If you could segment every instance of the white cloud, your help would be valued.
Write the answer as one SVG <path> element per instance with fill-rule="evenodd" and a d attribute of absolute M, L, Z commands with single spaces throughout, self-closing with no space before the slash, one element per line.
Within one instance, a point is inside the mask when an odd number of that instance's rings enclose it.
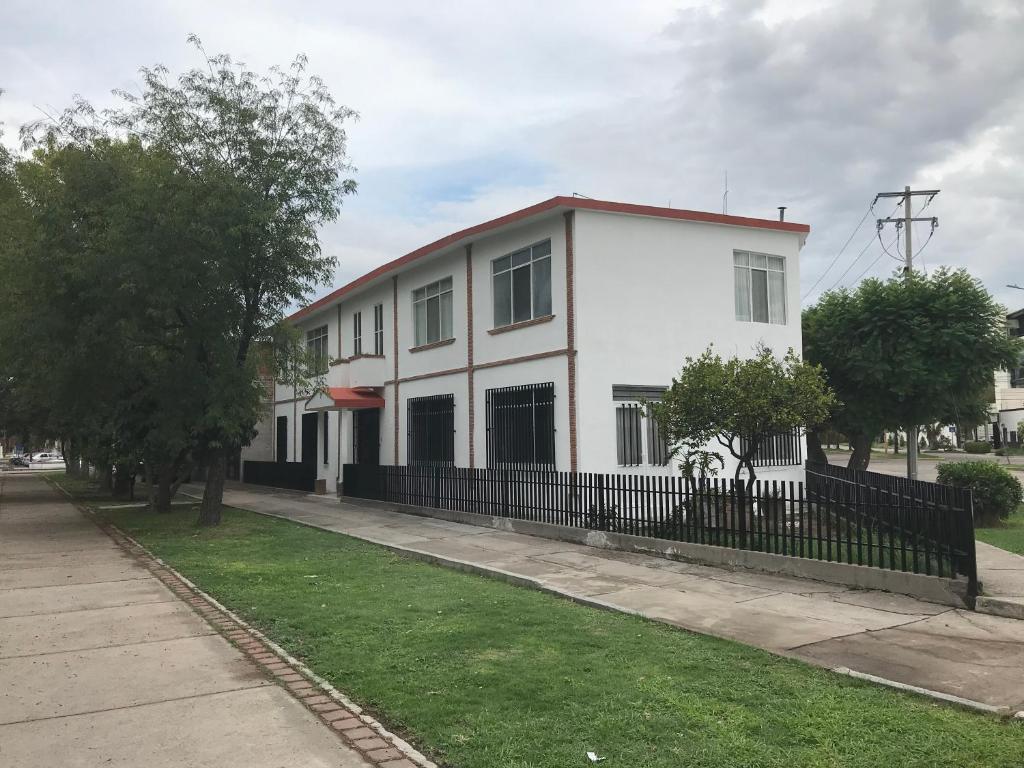
<path fill-rule="evenodd" d="M 773 217 L 776 205 L 790 205 L 789 217 L 813 225 L 803 261 L 804 286 L 809 289 L 846 239 L 875 192 L 910 184 L 944 189 L 929 209 L 941 218 L 941 227 L 923 255 L 926 264 L 966 265 L 1006 302 L 1019 305 L 1024 297 L 1000 286 L 1022 281 L 1019 184 L 1024 133 L 1024 49 L 1018 45 L 1024 29 L 1021 7 L 1015 2 L 821 2 L 785 0 L 721 2 L 551 2 L 430 4 L 166 0 L 143 5 L 121 1 L 87 4 L 13 1 L 0 30 L 0 117 L 9 144 L 19 123 L 39 117 L 36 105 L 60 108 L 77 92 L 102 105 L 113 87 L 133 87 L 138 66 L 162 62 L 176 72 L 197 62 L 184 37 L 194 31 L 211 52 L 227 51 L 259 70 L 304 51 L 337 98 L 363 115 L 350 131 L 350 148 L 362 187 L 344 207 L 341 221 L 324 230 L 324 248 L 341 259 L 336 284 L 452 231 L 557 194 L 580 192 L 591 196 L 710 210 L 720 210 L 723 172 L 729 169 L 730 212 Z M 869 220 L 819 289 L 829 286 L 874 234 Z M 880 252 L 871 245 L 843 282 L 850 283 Z M 883 257 L 868 274 L 882 274 L 891 263 Z"/>

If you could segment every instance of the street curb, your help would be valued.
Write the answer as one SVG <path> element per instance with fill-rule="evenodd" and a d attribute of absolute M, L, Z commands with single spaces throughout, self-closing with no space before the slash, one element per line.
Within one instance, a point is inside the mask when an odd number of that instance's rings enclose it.
<path fill-rule="evenodd" d="M 326 680 L 318 675 L 261 632 L 235 614 L 137 541 L 74 499 L 66 489 L 47 478 L 42 478 L 64 496 L 74 507 L 159 580 L 221 635 L 240 651 L 269 678 L 302 704 L 366 761 L 380 768 L 439 768 L 435 764 L 406 741 L 397 736 Z"/>
<path fill-rule="evenodd" d="M 1018 620 L 1024 620 L 1024 598 L 1007 599 L 989 596 L 979 595 L 976 599 L 975 611 L 981 613 Z"/>

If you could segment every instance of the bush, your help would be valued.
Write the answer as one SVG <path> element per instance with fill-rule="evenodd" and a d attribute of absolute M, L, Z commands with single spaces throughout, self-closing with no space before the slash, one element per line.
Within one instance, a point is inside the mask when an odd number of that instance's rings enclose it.
<path fill-rule="evenodd" d="M 982 525 L 991 524 L 1006 518 L 1018 508 L 1024 498 L 1024 490 L 1018 480 L 1009 471 L 995 463 L 984 461 L 966 461 L 940 464 L 938 468 L 938 483 L 972 490 L 973 494 L 975 521 Z"/>
<path fill-rule="evenodd" d="M 973 454 L 983 454 L 990 453 L 992 449 L 990 443 L 986 441 L 967 441 L 964 446 L 965 452 Z"/>

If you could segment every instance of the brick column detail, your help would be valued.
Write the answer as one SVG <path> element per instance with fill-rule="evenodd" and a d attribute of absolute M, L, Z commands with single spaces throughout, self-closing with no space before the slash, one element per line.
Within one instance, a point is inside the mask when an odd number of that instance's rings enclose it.
<path fill-rule="evenodd" d="M 472 243 L 465 245 L 466 263 L 466 274 L 467 296 L 466 300 L 467 312 L 467 374 L 468 396 L 468 434 L 469 468 L 475 468 L 475 401 L 474 378 L 474 326 L 472 251 Z"/>
<path fill-rule="evenodd" d="M 399 388 L 399 346 L 398 323 L 398 276 L 394 275 L 392 279 L 393 287 L 393 370 L 394 383 L 393 404 L 393 428 L 394 432 L 393 463 L 396 467 L 399 463 L 399 416 L 400 411 Z"/>
<path fill-rule="evenodd" d="M 576 393 L 577 365 L 575 341 L 574 243 L 574 210 L 569 210 L 564 213 L 565 225 L 566 302 L 566 318 L 567 340 L 566 348 L 568 371 L 568 404 L 570 471 L 575 473 L 578 469 L 577 450 L 577 408 Z"/>

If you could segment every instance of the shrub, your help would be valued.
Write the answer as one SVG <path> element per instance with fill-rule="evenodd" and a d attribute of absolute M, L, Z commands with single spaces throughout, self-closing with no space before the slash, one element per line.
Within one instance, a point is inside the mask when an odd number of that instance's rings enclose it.
<path fill-rule="evenodd" d="M 1018 480 L 1009 471 L 995 463 L 984 461 L 965 461 L 940 464 L 938 468 L 938 482 L 946 485 L 970 489 L 973 493 L 975 520 L 981 525 L 990 524 L 1006 518 L 1018 508 L 1024 498 L 1024 490 Z"/>
<path fill-rule="evenodd" d="M 990 453 L 992 449 L 990 443 L 986 441 L 967 441 L 964 446 L 965 452 L 973 454 L 981 454 Z"/>

